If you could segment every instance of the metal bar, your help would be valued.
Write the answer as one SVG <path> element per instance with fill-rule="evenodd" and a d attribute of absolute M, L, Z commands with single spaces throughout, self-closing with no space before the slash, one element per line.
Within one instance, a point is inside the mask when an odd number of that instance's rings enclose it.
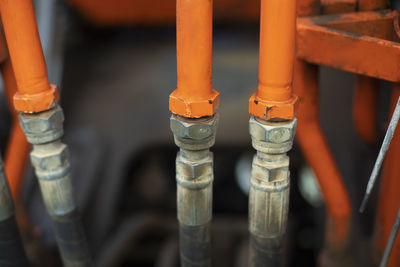
<path fill-rule="evenodd" d="M 389 237 L 380 265 L 380 267 L 386 267 L 386 266 L 388 262 L 398 233 L 400 225 L 400 207 L 399 207 L 394 224 L 393 225 L 392 230 Z"/>
<path fill-rule="evenodd" d="M 371 193 L 382 165 L 384 159 L 387 151 L 389 147 L 395 131 L 400 117 L 400 97 L 399 97 L 388 128 L 387 130 L 381 147 L 376 161 L 368 183 L 367 185 L 366 192 L 359 210 L 360 213 L 363 213 L 366 205 Z"/>

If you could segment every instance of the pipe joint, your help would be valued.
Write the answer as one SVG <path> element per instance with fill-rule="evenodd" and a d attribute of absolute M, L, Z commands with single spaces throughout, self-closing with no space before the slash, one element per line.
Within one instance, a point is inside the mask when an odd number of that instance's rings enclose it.
<path fill-rule="evenodd" d="M 253 147 L 258 151 L 268 154 L 280 154 L 288 152 L 292 148 L 294 137 L 296 132 L 297 122 L 296 118 L 290 121 L 278 122 L 270 122 L 251 116 L 249 123 L 249 130 L 252 140 Z"/>
<path fill-rule="evenodd" d="M 62 108 L 58 104 L 55 107 L 49 110 L 43 112 L 30 114 L 22 113 L 18 116 L 21 127 L 25 134 L 29 143 L 36 145 L 37 144 L 43 144 L 52 142 L 61 138 L 63 134 L 63 128 L 64 116 Z"/>
<path fill-rule="evenodd" d="M 219 118 L 218 113 L 213 116 L 197 119 L 191 119 L 185 118 L 181 116 L 176 115 L 172 115 L 170 119 L 170 128 L 174 135 L 175 144 L 182 149 L 192 151 L 198 151 L 208 149 L 215 144 L 215 139 L 216 131 L 218 124 Z"/>

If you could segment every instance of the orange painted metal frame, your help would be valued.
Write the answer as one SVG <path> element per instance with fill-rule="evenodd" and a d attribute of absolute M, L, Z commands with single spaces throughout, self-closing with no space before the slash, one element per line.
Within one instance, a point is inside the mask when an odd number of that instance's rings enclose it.
<path fill-rule="evenodd" d="M 298 47 L 297 54 L 298 58 L 314 64 L 323 65 L 340 69 L 346 71 L 395 82 L 400 81 L 400 44 L 393 41 L 382 39 L 393 33 L 393 22 L 396 12 L 389 10 L 380 11 L 360 12 L 337 15 L 318 16 L 302 18 L 298 19 L 297 26 L 297 43 Z"/>
<path fill-rule="evenodd" d="M 68 2 L 83 15 L 92 22 L 101 25 L 154 25 L 171 24 L 175 23 L 176 14 L 175 11 L 175 0 L 69 0 Z M 214 9 L 215 19 L 221 20 L 257 21 L 259 14 L 259 0 L 214 0 Z"/>
<path fill-rule="evenodd" d="M 259 82 L 258 89 L 251 97 L 249 101 L 249 113 L 254 116 L 267 120 L 290 120 L 295 117 L 297 97 L 293 95 L 292 80 L 293 82 L 293 70 L 295 47 L 296 1 L 290 0 L 261 0 L 260 37 Z"/>
<path fill-rule="evenodd" d="M 188 118 L 198 118 L 206 116 L 212 116 L 216 111 L 219 105 L 220 97 L 218 92 L 212 89 L 212 28 L 213 20 L 212 15 L 213 1 L 197 1 L 177 0 L 177 77 L 177 89 L 170 95 L 169 106 L 171 112 Z"/>
<path fill-rule="evenodd" d="M 351 217 L 351 205 L 347 190 L 333 158 L 319 123 L 318 90 L 318 66 L 306 62 L 300 59 L 296 59 L 294 67 L 294 91 L 299 97 L 300 101 L 297 116 L 298 122 L 296 137 L 307 161 L 313 170 L 320 185 L 327 210 L 327 221 L 325 243 L 328 255 L 343 253 L 348 247 L 350 237 Z M 298 2 L 297 10 L 298 16 L 314 15 L 320 13 L 324 8 L 324 3 L 314 0 L 303 0 Z M 304 8 L 305 5 L 311 7 L 320 7 L 318 8 Z M 299 22 L 303 18 L 298 18 Z"/>
<path fill-rule="evenodd" d="M 47 110 L 52 107 L 57 100 L 58 96 L 56 87 L 49 84 L 45 62 L 39 37 L 33 6 L 33 2 L 29 0 L 0 0 L 0 11 L 9 52 L 13 67 L 17 84 L 18 90 L 14 97 L 14 105 L 16 110 L 26 113 L 33 113 Z"/>

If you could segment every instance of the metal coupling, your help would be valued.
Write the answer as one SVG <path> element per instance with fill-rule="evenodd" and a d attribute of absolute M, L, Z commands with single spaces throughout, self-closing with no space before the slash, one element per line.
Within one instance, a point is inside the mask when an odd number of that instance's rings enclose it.
<path fill-rule="evenodd" d="M 28 141 L 33 145 L 33 149 L 30 155 L 31 161 L 37 175 L 46 207 L 51 216 L 60 216 L 70 213 L 76 209 L 70 175 L 70 168 L 68 150 L 67 146 L 60 141 L 63 134 L 63 126 L 64 116 L 61 107 L 57 106 L 47 111 L 35 114 L 30 114 L 20 113 L 19 118 L 21 126 L 26 135 Z"/>
<path fill-rule="evenodd" d="M 170 122 L 172 132 L 173 132 L 176 145 L 180 147 L 177 157 L 176 162 L 177 198 L 177 205 L 178 219 L 181 224 L 188 226 L 199 226 L 210 222 L 212 215 L 212 193 L 213 171 L 213 156 L 209 149 L 215 143 L 215 135 L 218 122 L 218 114 L 211 117 L 199 119 L 188 119 L 172 114 Z"/>
<path fill-rule="evenodd" d="M 289 202 L 289 188 L 290 184 L 289 159 L 285 152 L 290 150 L 292 146 L 297 123 L 296 119 L 284 122 L 270 122 L 257 118 L 251 117 L 249 125 L 249 129 L 252 139 L 252 143 L 257 152 L 253 160 L 250 184 L 249 205 L 249 230 L 253 235 L 263 238 L 277 238 L 283 236 L 286 230 Z"/>

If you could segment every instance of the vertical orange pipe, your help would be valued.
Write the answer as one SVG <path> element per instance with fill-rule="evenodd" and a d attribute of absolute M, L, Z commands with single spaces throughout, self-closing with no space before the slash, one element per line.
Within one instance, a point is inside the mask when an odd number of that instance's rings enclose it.
<path fill-rule="evenodd" d="M 400 196 L 399 192 L 400 184 L 400 136 L 399 127 L 397 127 L 390 146 L 386 155 L 382 176 L 378 206 L 378 210 L 377 219 L 375 227 L 375 248 L 377 252 L 376 257 L 376 261 L 379 262 L 381 258 L 393 225 L 400 202 Z M 387 267 L 396 267 L 400 266 L 400 238 L 397 238 L 395 243 Z M 400 95 L 400 84 L 394 84 L 393 89 L 391 103 L 391 114 L 393 113 L 395 106 Z"/>
<path fill-rule="evenodd" d="M 13 119 L 10 135 L 5 153 L 5 169 L 9 182 L 10 189 L 14 200 L 19 198 L 21 190 L 25 168 L 27 163 L 27 158 L 30 150 L 30 146 L 26 139 L 25 135 L 20 127 L 16 112 L 15 112 L 12 99 L 17 90 L 17 87 L 10 59 L 9 58 L 4 61 L 0 67 L 8 101 Z"/>
<path fill-rule="evenodd" d="M 292 97 L 293 65 L 294 61 L 295 41 L 296 0 L 261 0 L 260 47 L 259 72 L 259 85 L 257 95 L 260 99 L 271 101 L 282 102 L 289 101 Z"/>
<path fill-rule="evenodd" d="M 374 143 L 376 139 L 377 104 L 378 104 L 379 87 L 380 81 L 374 78 L 363 76 L 356 76 L 354 99 L 353 110 L 353 116 L 356 130 L 362 139 L 363 140 L 368 143 Z"/>
<path fill-rule="evenodd" d="M 212 90 L 212 14 L 213 0 L 177 0 L 177 77 L 177 89 L 183 98 L 189 98 L 195 100 L 204 99 L 208 98 Z"/>
<path fill-rule="evenodd" d="M 36 94 L 47 91 L 50 87 L 47 75 L 46 67 L 39 37 L 32 0 L 0 0 L 0 9 L 5 33 L 18 87 L 18 91 L 22 94 Z"/>
<path fill-rule="evenodd" d="M 212 52 L 213 0 L 176 0 L 177 22 L 177 88 L 170 96 L 169 104 L 171 112 L 189 118 L 196 118 L 214 115 L 219 105 L 219 93 L 212 89 Z"/>
<path fill-rule="evenodd" d="M 335 162 L 333 158 L 319 123 L 318 88 L 318 66 L 310 64 L 297 59 L 294 65 L 294 88 L 295 94 L 299 96 L 300 102 L 297 114 L 298 123 L 296 137 L 304 155 L 308 163 L 313 170 L 320 185 L 327 211 L 327 224 L 325 242 L 328 252 L 339 253 L 344 251 L 348 244 L 350 231 L 351 217 L 351 206 L 349 197 Z M 297 12 L 299 16 L 315 15 L 319 13 L 320 1 L 316 0 L 302 0 L 297 2 Z"/>
<path fill-rule="evenodd" d="M 363 140 L 368 143 L 374 143 L 376 140 L 376 131 L 378 95 L 379 95 L 379 80 L 369 77 L 357 75 L 356 77 L 353 110 L 353 116 L 356 130 L 362 139 Z M 358 11 L 368 11 L 386 8 L 386 0 L 358 0 Z M 389 40 L 392 36 L 388 36 Z"/>
<path fill-rule="evenodd" d="M 0 11 L 10 56 L 12 63 L 17 83 L 18 91 L 14 98 L 15 108 L 20 111 L 32 113 L 49 109 L 56 98 L 55 94 L 56 90 L 50 86 L 47 75 L 46 67 L 39 37 L 32 0 L 0 0 Z"/>
<path fill-rule="evenodd" d="M 294 84 L 295 92 L 300 97 L 300 103 L 297 114 L 298 124 L 296 136 L 306 160 L 313 170 L 321 188 L 327 211 L 326 246 L 334 251 L 340 251 L 344 249 L 348 242 L 350 228 L 351 212 L 351 206 L 349 197 L 335 162 L 332 156 L 328 145 L 319 124 L 318 108 L 318 66 L 312 65 L 296 59 L 295 66 Z"/>

